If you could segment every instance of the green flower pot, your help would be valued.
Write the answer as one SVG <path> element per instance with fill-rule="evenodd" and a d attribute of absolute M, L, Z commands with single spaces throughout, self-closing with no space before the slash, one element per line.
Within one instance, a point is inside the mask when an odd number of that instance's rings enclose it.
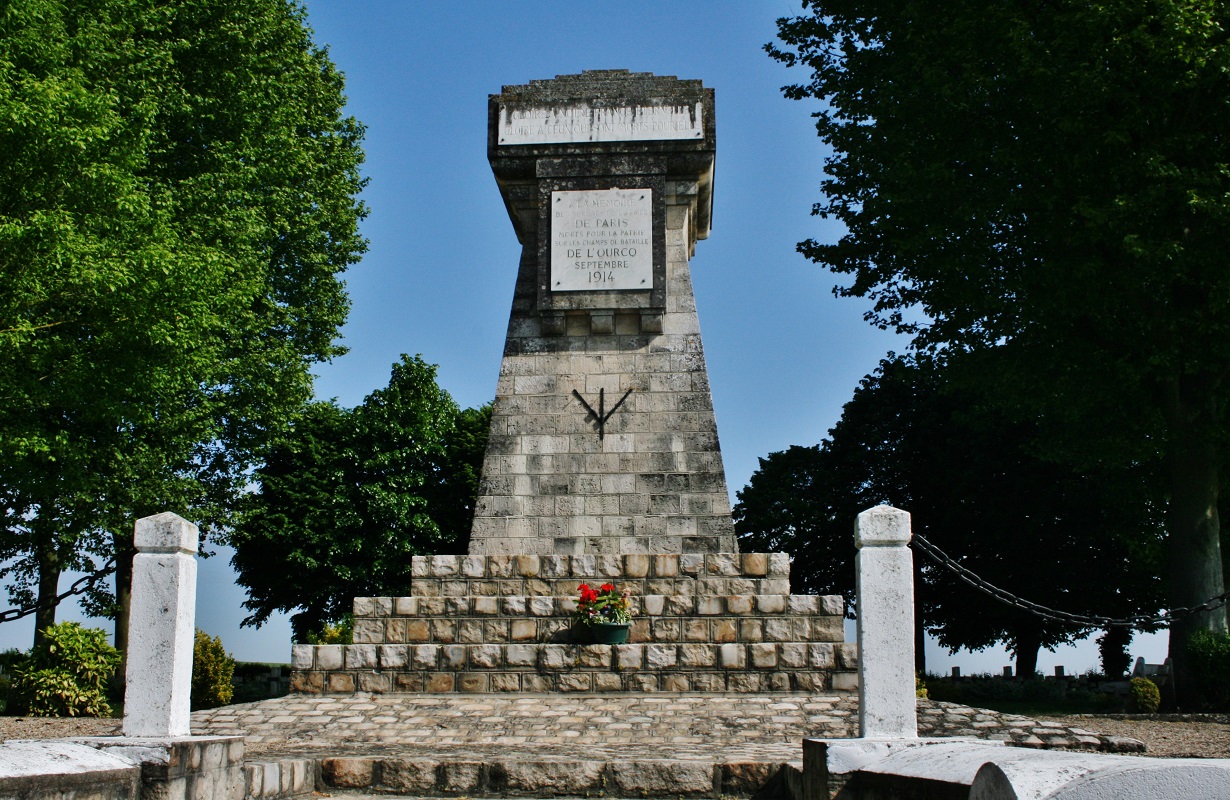
<path fill-rule="evenodd" d="M 576 632 L 580 634 L 579 638 L 583 643 L 594 644 L 605 644 L 610 645 L 626 643 L 629 635 L 630 623 L 597 623 L 577 626 Z"/>

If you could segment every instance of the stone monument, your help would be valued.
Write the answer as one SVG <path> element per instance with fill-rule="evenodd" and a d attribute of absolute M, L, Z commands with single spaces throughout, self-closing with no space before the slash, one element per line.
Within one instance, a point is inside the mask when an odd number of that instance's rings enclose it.
<path fill-rule="evenodd" d="M 468 556 L 416 556 L 407 596 L 354 599 L 354 645 L 295 646 L 291 687 L 298 692 L 649 692 L 815 692 L 854 689 L 857 684 L 856 646 L 844 643 L 842 598 L 791 595 L 787 555 L 737 552 L 689 269 L 696 241 L 709 235 L 715 149 L 714 94 L 699 82 L 610 69 L 511 86 L 490 98 L 488 156 L 522 249 Z M 568 621 L 581 583 L 611 583 L 630 594 L 636 613 L 628 645 L 574 644 Z"/>
<path fill-rule="evenodd" d="M 696 241 L 709 236 L 715 153 L 714 94 L 699 82 L 620 71 L 600 71 L 507 87 L 489 100 L 489 158 L 522 250 L 470 547 L 471 554 L 596 554 L 736 552 L 733 529 L 689 268 Z"/>

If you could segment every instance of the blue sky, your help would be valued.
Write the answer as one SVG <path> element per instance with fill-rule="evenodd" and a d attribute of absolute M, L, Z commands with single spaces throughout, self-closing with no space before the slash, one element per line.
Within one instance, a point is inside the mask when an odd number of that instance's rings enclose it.
<path fill-rule="evenodd" d="M 371 250 L 345 277 L 353 305 L 342 339 L 351 352 L 318 370 L 317 395 L 351 406 L 388 382 L 390 365 L 404 352 L 439 364 L 439 382 L 464 407 L 489 402 L 494 392 L 520 250 L 486 160 L 487 97 L 503 86 L 590 69 L 622 68 L 701 80 L 716 91 L 717 159 L 712 236 L 697 245 L 692 271 L 725 466 L 732 494 L 746 484 L 760 457 L 795 444 L 814 445 L 836 421 L 857 383 L 891 349 L 904 350 L 906 342 L 863 322 L 864 304 L 831 296 L 835 278 L 795 253 L 795 243 L 809 237 L 832 240 L 841 229 L 809 214 L 819 192 L 824 155 L 805 104 L 783 99 L 780 86 L 806 77 L 771 60 L 761 48 L 775 36 L 775 18 L 796 13 L 798 4 L 784 0 L 659 0 L 430 3 L 404 0 L 308 0 L 309 22 L 347 79 L 348 111 L 367 125 L 364 199 L 372 211 L 363 228 Z M 283 661 L 289 656 L 289 625 L 280 618 L 259 631 L 238 628 L 243 596 L 222 554 L 202 562 L 198 623 L 241 659 Z M 998 671 L 1011 660 L 1000 651 L 951 657 L 938 649 L 928 653 L 931 670 Z M 1096 651 L 1087 645 L 1077 652 L 1041 653 L 1040 669 L 1063 663 L 1070 673 L 1095 667 Z M 29 647 L 30 625 L 0 626 L 0 647 Z M 1165 642 L 1139 642 L 1132 654 L 1160 660 Z"/>

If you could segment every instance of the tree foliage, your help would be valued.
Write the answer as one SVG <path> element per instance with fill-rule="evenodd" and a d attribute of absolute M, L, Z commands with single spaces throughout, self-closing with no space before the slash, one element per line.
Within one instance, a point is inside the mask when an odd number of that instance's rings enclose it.
<path fill-rule="evenodd" d="M 173 510 L 209 525 L 225 519 L 229 504 L 269 435 L 311 396 L 310 365 L 342 352 L 333 342 L 349 306 L 339 276 L 366 248 L 356 229 L 365 209 L 358 203 L 361 125 L 342 115 L 342 78 L 306 29 L 303 10 L 287 0 L 13 0 L 0 6 L 0 511 L 0 547 L 14 600 L 49 597 L 62 569 L 91 567 L 90 555 L 121 554 L 119 592 L 125 593 L 132 519 Z M 105 598 L 95 597 L 97 611 L 111 610 Z M 39 616 L 39 628 L 53 618 L 53 609 Z"/>
<path fill-rule="evenodd" d="M 1119 617 L 1156 611 L 1161 602 L 1158 569 L 1162 514 L 1149 470 L 1075 470 L 1030 454 L 1031 431 L 994 410 L 974 404 L 966 392 L 946 386 L 943 373 L 897 359 L 884 361 L 875 374 L 865 378 L 827 438 L 818 447 L 794 447 L 763 459 L 734 508 L 736 529 L 748 549 L 791 552 L 793 591 L 842 594 L 854 606 L 853 521 L 859 512 L 882 503 L 910 510 L 913 529 L 991 583 L 1028 600 L 1072 613 Z M 934 633 L 943 647 L 979 649 L 1003 642 L 1017 657 L 1018 674 L 1033 675 L 1039 647 L 1053 648 L 1089 631 L 1046 620 L 988 599 L 916 550 L 918 626 Z"/>
<path fill-rule="evenodd" d="M 823 100 L 816 117 L 819 134 L 833 149 L 816 213 L 842 221 L 847 230 L 835 243 L 803 242 L 800 251 L 849 279 L 836 293 L 871 299 L 870 322 L 911 334 L 917 351 L 945 360 L 964 381 L 1018 419 L 1037 419 L 1041 446 L 1074 464 L 1118 464 L 1164 459 L 1169 473 L 1169 603 L 1177 607 L 1194 605 L 1223 592 L 1217 503 L 1226 429 L 1226 394 L 1230 384 L 1230 271 L 1225 267 L 1224 244 L 1230 229 L 1230 142 L 1223 134 L 1230 120 L 1230 12 L 1221 4 L 1182 0 L 943 3 L 806 0 L 807 15 L 778 21 L 783 48 L 769 46 L 772 56 L 809 72 L 806 82 L 785 88 L 788 97 Z M 1173 629 L 1178 644 L 1196 627 L 1225 630 L 1225 610 L 1188 617 Z"/>
<path fill-rule="evenodd" d="M 260 625 L 276 610 L 295 612 L 291 622 L 297 642 L 341 619 L 356 596 L 402 595 L 409 588 L 411 555 L 466 551 L 489 420 L 489 408 L 461 410 L 435 382 L 435 367 L 405 355 L 393 368 L 389 386 L 372 393 L 355 409 L 342 409 L 332 402 L 314 402 L 277 443 L 254 476 L 256 490 L 245 497 L 238 523 L 229 538 L 236 551 L 232 562 L 250 595 L 244 606 L 253 612 L 244 623 Z"/>

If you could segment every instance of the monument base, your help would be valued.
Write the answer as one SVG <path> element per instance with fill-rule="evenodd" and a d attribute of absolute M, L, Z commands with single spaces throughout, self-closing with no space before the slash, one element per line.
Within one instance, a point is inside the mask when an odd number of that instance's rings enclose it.
<path fill-rule="evenodd" d="M 784 554 L 727 553 L 602 556 L 438 556 L 414 558 L 411 597 L 355 598 L 354 645 L 295 645 L 291 688 L 298 693 L 409 692 L 802 692 L 851 691 L 857 688 L 857 645 L 844 642 L 842 598 L 789 594 L 789 558 Z M 570 620 L 579 583 L 610 583 L 631 595 L 635 614 L 627 645 L 590 645 L 573 643 Z"/>

